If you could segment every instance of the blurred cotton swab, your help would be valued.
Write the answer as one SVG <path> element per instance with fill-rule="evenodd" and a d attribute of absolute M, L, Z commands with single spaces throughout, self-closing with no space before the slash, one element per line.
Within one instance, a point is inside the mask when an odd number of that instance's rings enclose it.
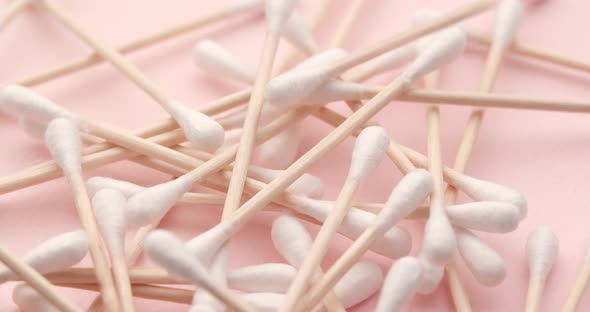
<path fill-rule="evenodd" d="M 586 254 L 584 255 L 583 262 L 579 270 L 573 286 L 569 293 L 567 298 L 562 308 L 562 312 L 572 312 L 576 311 L 578 305 L 587 287 L 590 276 L 590 249 L 588 249 L 589 245 L 587 245 Z"/>
<path fill-rule="evenodd" d="M 206 71 L 220 76 L 219 78 L 223 77 L 223 79 L 230 78 L 246 83 L 251 83 L 254 81 L 255 77 L 254 73 L 240 62 L 224 48 L 212 41 L 208 40 L 197 42 L 193 49 L 193 59 L 200 68 Z"/>
<path fill-rule="evenodd" d="M 288 287 L 296 273 L 296 269 L 291 265 L 280 263 L 268 263 L 257 265 L 244 267 L 233 270 L 228 275 L 228 286 L 232 289 L 237 289 L 246 292 L 262 292 L 283 293 L 287 291 Z"/>
<path fill-rule="evenodd" d="M 535 312 L 539 310 L 545 284 L 547 278 L 557 257 L 558 249 L 558 240 L 554 233 L 547 227 L 541 226 L 530 233 L 527 242 L 527 256 L 529 264 L 529 287 L 527 292 L 525 312 Z"/>
<path fill-rule="evenodd" d="M 117 296 L 114 290 L 114 285 L 107 262 L 107 257 L 103 251 L 101 244 L 101 239 L 89 196 L 83 179 L 80 161 L 80 142 L 78 129 L 74 123 L 67 119 L 57 118 L 49 123 L 45 136 L 46 144 L 53 157 L 62 169 L 73 191 L 75 203 L 80 220 L 88 238 L 88 245 L 93 262 L 95 266 L 95 270 L 101 286 L 101 293 L 103 294 L 104 302 L 107 308 L 116 310 L 118 306 Z"/>
<path fill-rule="evenodd" d="M 298 11 L 294 10 L 291 15 L 284 27 L 282 34 L 288 41 L 305 54 L 311 55 L 317 52 L 319 48 L 313 37 L 313 36 L 302 15 Z"/>
<path fill-rule="evenodd" d="M 15 286 L 13 290 L 12 297 L 13 302 L 15 303 L 22 312 L 58 312 L 57 308 L 50 303 L 34 289 L 27 285 L 22 283 Z"/>
<path fill-rule="evenodd" d="M 368 261 L 355 263 L 351 268 L 334 287 L 334 292 L 343 305 L 346 309 L 350 308 L 368 299 L 379 290 L 383 282 L 383 274 L 380 267 L 375 263 Z"/>
<path fill-rule="evenodd" d="M 422 265 L 418 259 L 411 257 L 404 257 L 395 262 L 388 272 L 383 286 L 381 290 L 381 294 L 375 312 L 393 312 L 400 311 L 402 307 L 410 301 L 415 292 L 419 282 L 422 277 Z"/>
<path fill-rule="evenodd" d="M 251 308 L 235 295 L 230 292 L 227 288 L 220 287 L 212 281 L 207 272 L 200 262 L 196 260 L 178 239 L 168 232 L 162 230 L 158 230 L 150 233 L 146 239 L 145 244 L 145 249 L 150 258 L 165 268 L 174 276 L 182 279 L 189 280 L 197 286 L 201 286 L 218 299 L 227 305 L 228 307 L 237 311 L 256 311 Z"/>
<path fill-rule="evenodd" d="M 108 248 L 111 258 L 111 264 L 114 280 L 121 300 L 122 310 L 126 312 L 134 310 L 132 299 L 132 295 L 131 288 L 125 256 L 125 242 L 126 224 L 125 213 L 127 201 L 123 194 L 117 191 L 109 189 L 104 189 L 99 191 L 93 196 L 92 200 L 98 225 L 101 229 L 105 243 Z"/>
<path fill-rule="evenodd" d="M 302 307 L 312 307 L 317 301 L 321 299 L 327 290 L 334 286 L 337 282 L 368 249 L 377 237 L 381 236 L 398 222 L 419 206 L 431 192 L 433 187 L 433 182 L 431 174 L 422 169 L 416 169 L 403 177 L 399 184 L 395 187 L 380 213 L 376 217 L 374 222 L 344 253 L 332 266 L 318 283 L 311 288 L 309 295 L 302 299 Z"/>
<path fill-rule="evenodd" d="M 468 231 L 463 229 L 457 228 L 456 233 L 458 249 L 467 266 L 477 280 L 481 283 L 487 286 L 495 286 L 500 284 L 504 279 L 506 275 L 506 266 L 504 261 L 501 256 L 497 254 L 494 250 L 477 237 Z"/>

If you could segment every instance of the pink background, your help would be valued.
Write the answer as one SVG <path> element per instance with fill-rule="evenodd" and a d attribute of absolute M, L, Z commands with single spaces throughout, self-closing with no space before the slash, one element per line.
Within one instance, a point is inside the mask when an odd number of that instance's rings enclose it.
<path fill-rule="evenodd" d="M 492 288 L 479 285 L 460 262 L 460 272 L 474 309 L 478 311 L 514 311 L 522 308 L 528 280 L 524 248 L 527 234 L 538 225 L 547 225 L 553 229 L 562 242 L 557 263 L 548 282 L 542 305 L 544 311 L 554 311 L 559 308 L 571 286 L 585 252 L 587 229 L 588 186 L 590 125 L 588 115 L 491 109 L 487 115 L 468 170 L 471 175 L 505 184 L 524 192 L 529 202 L 529 215 L 515 232 L 504 235 L 480 235 L 507 260 L 508 276 L 500 286 Z M 262 42 L 262 19 L 242 16 L 188 34 L 130 55 L 129 59 L 176 98 L 195 107 L 244 87 L 236 83 L 219 82 L 194 67 L 191 58 L 191 47 L 200 39 L 214 39 L 236 54 L 249 66 L 256 66 Z M 108 65 L 101 65 L 34 88 L 73 111 L 131 129 L 150 125 L 166 116 L 157 104 Z M 119 44 L 220 8 L 229 1 L 82 1 L 62 0 L 63 4 L 78 16 L 89 29 L 108 42 Z M 0 244 L 18 254 L 50 236 L 79 228 L 70 192 L 63 179 L 0 196 Z M 0 81 L 7 83 L 17 81 L 41 70 L 86 54 L 91 50 L 41 10 L 27 10 L 0 33 Z M 525 42 L 583 59 L 590 54 L 590 46 L 585 40 L 590 2 L 577 0 L 560 0 L 547 3 L 530 11 L 518 36 Z M 503 93 L 578 98 L 587 94 L 588 77 L 583 74 L 509 57 L 500 71 L 496 90 Z M 450 9 L 470 1 L 437 1 L 431 0 L 399 1 L 369 0 L 345 45 L 351 52 L 387 36 L 404 30 L 410 23 L 410 12 L 421 7 Z M 0 174 L 6 175 L 49 158 L 43 143 L 30 138 L 21 132 L 12 118 L 0 116 L 0 135 L 5 145 L 0 156 Z M 232 266 L 283 261 L 270 245 L 269 228 L 271 218 L 266 214 L 247 226 L 232 243 Z M 424 109 L 422 105 L 394 103 L 378 116 L 396 140 L 424 152 L 426 143 Z M 178 206 L 161 225 L 187 239 L 215 224 L 219 218 L 218 207 Z M 484 56 L 481 52 L 468 51 L 462 58 L 444 70 L 441 87 L 453 90 L 476 90 L 481 80 Z M 345 175 L 352 139 L 348 141 L 312 167 L 311 172 L 324 178 L 327 186 L 326 199 L 334 198 Z M 444 157 L 447 164 L 452 164 L 469 109 L 448 107 L 442 109 L 442 128 Z M 149 185 L 164 181 L 170 178 L 126 161 L 86 172 L 87 176 L 104 175 Z M 385 161 L 358 194 L 358 200 L 384 201 L 400 175 L 389 161 Z M 451 311 L 453 307 L 446 281 L 434 295 L 417 296 L 408 310 L 425 311 Z M 324 46 L 351 1 L 335 0 L 327 18 L 323 22 L 317 40 Z M 310 119 L 306 126 L 314 129 L 305 134 L 302 151 L 310 147 L 328 132 L 329 127 Z M 136 299 L 138 311 L 185 311 L 186 306 Z M 0 311 L 16 311 L 10 299 L 12 284 L 0 286 Z M 412 231 L 414 239 L 413 254 L 419 247 L 422 224 L 404 221 L 403 226 Z M 492 28 L 493 14 L 488 13 L 469 21 L 488 32 Z M 348 241 L 341 239 L 330 251 L 326 266 L 346 248 Z M 392 261 L 369 253 L 366 258 L 379 262 L 385 273 Z M 85 293 L 69 291 L 80 304 L 87 304 L 89 296 Z M 371 300 L 357 307 L 356 311 L 370 311 L 377 300 Z M 300 1 L 302 10 L 309 14 L 316 1 Z M 590 310 L 590 295 L 581 302 L 581 310 Z M 395 74 L 382 75 L 376 82 L 387 83 Z M 279 59 L 290 49 L 287 44 L 281 44 Z"/>

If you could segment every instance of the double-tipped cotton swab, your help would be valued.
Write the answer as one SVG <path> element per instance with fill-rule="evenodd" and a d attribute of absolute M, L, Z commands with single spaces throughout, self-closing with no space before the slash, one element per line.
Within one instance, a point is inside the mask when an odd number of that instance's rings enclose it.
<path fill-rule="evenodd" d="M 113 311 L 117 311 L 119 307 L 118 301 L 112 277 L 108 268 L 107 259 L 101 245 L 101 239 L 89 196 L 83 179 L 80 161 L 80 141 L 77 126 L 68 119 L 58 118 L 49 123 L 45 136 L 46 143 L 53 157 L 62 169 L 71 187 L 74 194 L 74 200 L 80 220 L 88 238 L 88 245 L 95 268 L 103 296 L 105 306 Z"/>
<path fill-rule="evenodd" d="M 554 233 L 547 227 L 541 226 L 529 234 L 526 247 L 529 266 L 529 285 L 527 293 L 525 309 L 526 312 L 535 312 L 539 310 L 544 287 L 547 278 L 557 257 L 558 249 L 558 240 Z"/>
<path fill-rule="evenodd" d="M 299 299 L 303 294 L 309 280 L 324 256 L 331 240 L 351 206 L 354 195 L 362 182 L 379 164 L 389 143 L 389 138 L 385 130 L 380 127 L 368 127 L 363 130 L 356 140 L 352 156 L 349 173 L 339 194 L 334 206 L 317 235 L 312 247 L 301 266 L 295 279 L 287 294 L 284 304 L 279 311 L 292 311 L 295 307 Z"/>

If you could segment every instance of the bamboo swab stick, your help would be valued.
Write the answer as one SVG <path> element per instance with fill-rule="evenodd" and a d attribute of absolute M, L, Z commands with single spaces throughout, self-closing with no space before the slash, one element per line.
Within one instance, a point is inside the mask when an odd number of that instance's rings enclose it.
<path fill-rule="evenodd" d="M 194 291 L 189 289 L 176 288 L 163 286 L 137 284 L 132 286 L 131 290 L 134 297 L 163 301 L 185 304 L 191 304 Z M 97 291 L 99 287 L 95 284 L 87 284 L 65 283 L 59 283 L 55 286 L 63 287 L 93 291 Z"/>
<path fill-rule="evenodd" d="M 0 12 L 0 29 L 4 28 L 10 21 L 29 6 L 33 0 L 13 0 L 9 5 Z"/>
<path fill-rule="evenodd" d="M 49 301 L 56 307 L 65 312 L 78 312 L 83 311 L 68 299 L 57 292 L 57 290 L 43 276 L 26 264 L 0 246 L 0 261 L 13 272 L 23 279 L 26 283 L 36 290 L 40 294 Z"/>

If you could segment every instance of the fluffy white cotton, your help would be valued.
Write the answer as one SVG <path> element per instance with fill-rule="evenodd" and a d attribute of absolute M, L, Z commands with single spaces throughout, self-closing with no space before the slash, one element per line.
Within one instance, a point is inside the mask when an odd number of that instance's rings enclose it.
<path fill-rule="evenodd" d="M 346 310 L 366 300 L 378 291 L 381 287 L 383 280 L 383 274 L 380 267 L 373 262 L 368 261 L 365 261 L 354 264 L 350 269 L 337 283 L 334 288 L 334 293 Z"/>
<path fill-rule="evenodd" d="M 521 220 L 527 215 L 527 202 L 522 194 L 505 186 L 463 175 L 452 176 L 451 184 L 462 191 L 475 200 L 482 201 L 497 201 L 510 203 L 518 207 L 520 211 L 520 216 Z"/>
<path fill-rule="evenodd" d="M 514 231 L 517 227 L 520 221 L 520 209 L 513 204 L 504 202 L 490 201 L 481 201 L 449 206 L 446 210 L 448 218 L 454 225 L 475 230 L 496 233 L 504 233 Z"/>
<path fill-rule="evenodd" d="M 186 243 L 187 248 L 193 256 L 201 262 L 206 264 L 210 262 L 212 257 L 216 254 L 220 247 L 235 233 L 236 229 L 228 222 L 221 222 L 207 231 L 197 236 Z"/>
<path fill-rule="evenodd" d="M 291 13 L 291 15 L 283 29 L 282 34 L 290 43 L 305 54 L 310 55 L 314 54 L 315 51 L 320 50 L 316 43 L 310 30 L 303 16 L 296 10 Z"/>
<path fill-rule="evenodd" d="M 344 58 L 347 54 L 342 52 L 342 50 L 333 50 L 312 58 L 289 71 L 277 76 L 269 81 L 266 87 L 266 92 L 265 97 L 269 104 L 284 109 L 292 109 L 304 103 L 306 98 L 331 79 L 340 75 L 343 71 L 339 69 L 334 69 L 333 64 Z"/>
<path fill-rule="evenodd" d="M 502 0 L 498 6 L 496 12 L 496 18 L 493 41 L 496 42 L 504 49 L 509 47 L 513 40 L 517 32 L 523 18 L 525 9 L 521 0 Z"/>
<path fill-rule="evenodd" d="M 375 89 L 361 84 L 339 80 L 331 80 L 326 83 L 313 92 L 302 101 L 307 105 L 323 106 L 328 103 L 338 101 L 342 101 L 361 100 L 374 95 Z"/>
<path fill-rule="evenodd" d="M 0 89 L 0 110 L 15 116 L 43 122 L 47 122 L 52 119 L 61 117 L 64 118 L 71 118 L 72 114 L 60 107 L 52 101 L 44 97 L 25 87 L 18 85 L 7 85 Z"/>
<path fill-rule="evenodd" d="M 293 266 L 281 263 L 267 263 L 258 265 L 248 266 L 236 269 L 232 271 L 228 274 L 228 284 L 230 288 L 246 292 L 258 292 L 281 293 L 285 293 L 288 289 L 297 271 Z"/>
<path fill-rule="evenodd" d="M 90 196 L 94 196 L 97 192 L 103 189 L 111 189 L 115 190 L 119 192 L 128 198 L 138 192 L 145 189 L 144 187 L 127 181 L 124 181 L 106 177 L 97 176 L 91 178 L 86 181 L 87 190 Z"/>
<path fill-rule="evenodd" d="M 208 72 L 219 78 L 224 79 L 228 78 L 247 83 L 252 83 L 255 78 L 255 74 L 247 67 L 242 64 L 239 60 L 223 47 L 213 41 L 207 40 L 203 40 L 196 44 L 193 49 L 193 59 L 196 65 L 203 70 Z"/>
<path fill-rule="evenodd" d="M 557 257 L 559 243 L 555 234 L 546 226 L 540 226 L 529 234 L 527 242 L 527 255 L 529 263 L 529 271 L 531 276 L 546 276 L 550 271 Z"/>
<path fill-rule="evenodd" d="M 289 186 L 286 190 L 291 193 L 316 199 L 322 198 L 324 191 L 324 185 L 322 181 L 319 177 L 306 173 L 305 173 Z M 283 173 L 283 170 L 276 170 L 259 167 L 251 167 L 251 174 L 257 179 L 265 183 L 269 183 Z"/>
<path fill-rule="evenodd" d="M 406 64 L 416 57 L 418 53 L 417 44 L 415 43 L 410 43 L 398 48 L 387 52 L 365 63 L 357 69 L 354 73 L 355 80 L 361 81 L 385 72 L 391 70 L 396 69 Z"/>
<path fill-rule="evenodd" d="M 410 251 L 411 245 L 411 238 L 408 232 L 398 227 L 393 227 L 371 245 L 370 249 L 373 251 L 390 258 L 398 258 L 405 255 Z M 353 240 L 355 240 L 370 226 L 375 222 L 376 215 L 372 213 L 355 208 L 351 208 L 345 217 L 338 231 L 341 234 Z M 299 198 L 297 204 L 294 208 L 299 212 L 307 215 L 315 219 L 320 222 L 324 222 L 334 203 L 329 201 L 322 201 L 306 198 Z"/>
<path fill-rule="evenodd" d="M 438 287 L 441 281 L 444 274 L 444 266 L 438 265 L 432 263 L 422 255 L 418 259 L 422 267 L 422 277 L 416 290 L 419 294 L 430 294 L 434 292 Z"/>
<path fill-rule="evenodd" d="M 295 71 L 309 69 L 329 63 L 333 63 L 341 60 L 345 58 L 349 55 L 345 50 L 338 48 L 333 48 L 313 55 L 305 59 L 300 63 L 294 67 L 293 67 L 291 71 Z"/>
<path fill-rule="evenodd" d="M 285 296 L 284 294 L 272 293 L 246 293 L 244 294 L 239 294 L 239 297 L 247 302 L 254 307 L 256 311 L 263 312 L 275 312 L 279 308 L 283 301 Z"/>
<path fill-rule="evenodd" d="M 227 287 L 226 269 L 228 264 L 228 248 L 222 248 L 213 260 L 209 268 L 209 272 L 210 276 L 215 283 L 220 286 Z M 224 312 L 226 307 L 224 303 L 219 300 L 213 295 L 204 289 L 199 287 L 195 292 L 193 296 L 192 306 L 195 307 L 206 306 L 213 311 Z"/>
<path fill-rule="evenodd" d="M 484 242 L 470 232 L 469 231 L 457 228 L 456 233 L 458 249 L 467 266 L 477 280 L 481 283 L 487 286 L 495 286 L 500 284 L 504 279 L 506 275 L 506 266 L 503 258 Z"/>
<path fill-rule="evenodd" d="M 376 219 L 378 232 L 384 232 L 388 230 L 395 224 L 405 217 L 419 206 L 433 190 L 434 184 L 432 175 L 427 171 L 423 169 L 416 169 L 405 175 L 394 188 L 390 196 Z"/>
<path fill-rule="evenodd" d="M 379 165 L 385 154 L 386 149 L 389 147 L 390 141 L 389 136 L 384 128 L 377 126 L 372 126 L 363 129 L 356 139 L 352 155 L 351 163 L 348 176 L 349 178 L 359 180 L 363 179 L 368 175 Z"/>
<path fill-rule="evenodd" d="M 38 139 L 43 139 L 47 126 L 47 124 L 43 122 L 38 121 L 27 118 L 22 117 L 18 119 L 18 122 L 19 126 L 23 129 L 26 134 L 33 138 Z"/>
<path fill-rule="evenodd" d="M 299 147 L 300 137 L 299 124 L 292 124 L 284 129 L 262 144 L 257 149 L 257 160 L 266 167 L 276 169 L 284 169 L 291 165 L 296 159 Z"/>
<path fill-rule="evenodd" d="M 181 103 L 174 101 L 169 101 L 166 106 L 167 110 L 177 122 L 187 138 L 195 148 L 208 152 L 213 152 L 223 145 L 224 138 L 224 128 L 212 118 L 202 113 L 196 111 L 185 106 Z"/>
<path fill-rule="evenodd" d="M 376 312 L 383 312 L 400 311 L 403 306 L 411 300 L 422 277 L 422 265 L 418 259 L 411 257 L 404 257 L 396 261 L 389 271 L 385 279 L 376 310 Z"/>
<path fill-rule="evenodd" d="M 103 238 L 109 249 L 112 254 L 124 255 L 124 247 L 126 223 L 125 218 L 125 212 L 127 200 L 124 195 L 117 191 L 112 189 L 102 189 L 95 194 L 92 198 L 92 202 L 94 209 L 97 222 L 103 235 Z"/>
<path fill-rule="evenodd" d="M 83 231 L 77 231 L 61 234 L 50 239 L 33 248 L 22 257 L 22 261 L 30 266 L 42 274 L 59 271 L 69 268 L 78 263 L 85 257 L 88 251 L 88 244 L 86 236 Z M 16 277 L 12 271 L 3 266 L 0 270 L 0 283 L 15 279 Z"/>
<path fill-rule="evenodd" d="M 16 304 L 21 312 L 57 312 L 58 310 L 34 289 L 26 284 L 20 283 L 14 287 L 12 295 L 13 302 Z"/>
<path fill-rule="evenodd" d="M 453 228 L 450 223 L 442 207 L 432 207 L 430 210 L 430 215 L 426 223 L 424 231 L 424 237 L 422 249 L 423 254 L 431 263 L 438 265 L 444 265 L 450 262 L 455 254 L 456 246 L 456 241 Z"/>
<path fill-rule="evenodd" d="M 45 142 L 52 156 L 58 165 L 67 175 L 75 172 L 81 172 L 81 145 L 79 131 L 75 123 L 68 119 L 60 118 L 56 118 L 48 124 L 45 134 Z"/>
<path fill-rule="evenodd" d="M 280 34 L 285 25 L 290 17 L 294 9 L 295 5 L 295 0 L 266 0 L 266 17 L 267 31 L 273 33 Z"/>
<path fill-rule="evenodd" d="M 463 52 L 466 42 L 466 35 L 464 31 L 458 27 L 449 27 L 434 35 L 422 49 L 416 58 L 405 70 L 402 74 L 404 78 L 409 83 L 452 61 Z"/>
<path fill-rule="evenodd" d="M 265 1 L 266 0 L 233 0 L 231 4 L 230 5 L 234 10 L 241 11 L 256 9 L 256 10 L 260 10 L 264 7 Z"/>
<path fill-rule="evenodd" d="M 156 230 L 149 233 L 145 240 L 144 244 L 145 252 L 151 259 L 169 272 L 171 276 L 184 280 L 189 281 L 196 285 L 200 285 L 205 280 L 209 280 L 209 276 L 206 270 L 200 262 L 192 256 L 180 240 L 176 238 L 173 234 L 163 230 Z"/>
<path fill-rule="evenodd" d="M 276 250 L 287 260 L 287 262 L 297 268 L 299 268 L 303 262 L 312 246 L 313 240 L 305 227 L 296 219 L 288 215 L 282 215 L 275 219 L 272 225 L 271 237 Z"/>
<path fill-rule="evenodd" d="M 126 219 L 128 224 L 133 227 L 138 227 L 147 225 L 157 221 L 164 216 L 171 207 L 181 198 L 183 194 L 190 190 L 194 182 L 184 176 L 177 178 L 177 179 L 150 187 L 137 192 L 128 199 L 126 213 Z"/>

